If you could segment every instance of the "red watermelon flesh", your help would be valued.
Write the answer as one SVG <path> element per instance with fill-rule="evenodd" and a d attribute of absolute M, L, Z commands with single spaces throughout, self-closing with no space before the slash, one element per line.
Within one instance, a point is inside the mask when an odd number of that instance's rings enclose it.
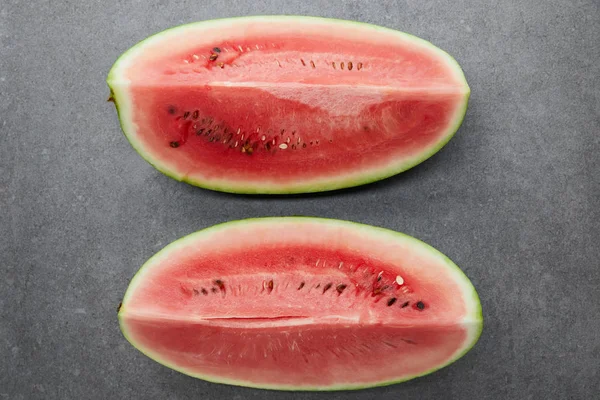
<path fill-rule="evenodd" d="M 247 17 L 196 23 L 175 28 L 149 38 L 131 49 L 119 59 L 109 74 L 108 81 L 126 136 L 142 156 L 161 171 L 177 179 L 215 190 L 250 193 L 286 193 L 322 191 L 357 185 L 381 179 L 408 169 L 437 152 L 457 130 L 465 113 L 470 91 L 460 68 L 450 56 L 428 42 L 400 32 L 365 24 L 309 17 Z"/>
<path fill-rule="evenodd" d="M 247 386 L 277 389 L 320 390 L 353 389 L 402 381 L 429 373 L 455 361 L 473 346 L 480 334 L 482 323 L 480 303 L 472 284 L 451 261 L 433 248 L 413 238 L 391 231 L 344 221 L 310 218 L 266 218 L 227 223 L 190 235 L 168 246 L 148 261 L 132 281 L 119 312 L 122 330 L 132 344 L 153 359 L 183 373 L 211 381 Z"/>

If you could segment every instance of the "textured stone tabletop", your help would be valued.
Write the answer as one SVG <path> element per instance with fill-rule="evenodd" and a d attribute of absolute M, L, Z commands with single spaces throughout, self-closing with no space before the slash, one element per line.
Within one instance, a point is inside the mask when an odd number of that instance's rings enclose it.
<path fill-rule="evenodd" d="M 407 399 L 592 399 L 600 393 L 600 8 L 598 0 L 550 1 L 317 1 L 105 1 L 101 2 L 4 0 L 0 7 L 0 399 Z M 226 195 L 195 188 L 163 176 L 138 156 L 121 133 L 113 105 L 107 102 L 106 73 L 120 54 L 141 39 L 171 26 L 198 20 L 240 15 L 281 13 L 326 16 L 375 23 L 421 36 L 453 55 L 463 68 L 472 91 L 468 114 L 456 137 L 437 155 L 407 173 L 366 187 L 321 195 L 270 198 Z M 133 274 L 145 260 L 169 242 L 201 228 L 232 219 L 294 214 L 347 219 L 402 231 L 432 244 L 462 267 L 480 293 L 485 321 L 484 333 L 475 348 L 456 363 L 432 375 L 403 384 L 356 392 L 284 393 L 219 385 L 192 379 L 151 361 L 128 344 L 119 330 L 115 311 Z"/>

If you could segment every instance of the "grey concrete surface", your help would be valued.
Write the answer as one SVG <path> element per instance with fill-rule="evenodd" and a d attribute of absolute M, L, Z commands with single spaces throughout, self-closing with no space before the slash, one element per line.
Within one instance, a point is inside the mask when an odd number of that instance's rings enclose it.
<path fill-rule="evenodd" d="M 600 5 L 596 0 L 474 1 L 208 1 L 5 1 L 0 3 L 0 399 L 485 399 L 592 399 L 600 393 L 600 34 Z M 113 105 L 107 102 L 106 74 L 117 57 L 137 41 L 173 25 L 217 17 L 275 13 L 315 15 L 360 20 L 406 31 L 429 40 L 451 53 L 463 67 L 472 90 L 470 107 L 462 128 L 448 146 L 426 163 L 402 175 L 366 187 L 324 195 L 281 198 L 230 196 L 194 188 L 162 176 L 135 153 L 120 131 Z M 406 232 L 432 244 L 458 262 L 480 292 L 485 318 L 485 329 L 477 346 L 460 361 L 434 374 L 405 384 L 356 392 L 322 393 L 283 393 L 232 387 L 194 380 L 156 364 L 132 348 L 119 333 L 115 310 L 134 272 L 150 256 L 167 243 L 193 231 L 230 219 L 292 213 L 354 220 Z"/>

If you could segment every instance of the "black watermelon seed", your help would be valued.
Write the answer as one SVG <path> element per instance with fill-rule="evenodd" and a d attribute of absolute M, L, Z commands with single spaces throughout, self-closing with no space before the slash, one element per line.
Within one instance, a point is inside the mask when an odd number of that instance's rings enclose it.
<path fill-rule="evenodd" d="M 170 147 L 174 148 L 178 148 L 179 146 L 179 142 L 175 141 L 171 141 L 173 142 L 170 142 Z"/>
<path fill-rule="evenodd" d="M 421 301 L 418 301 L 416 305 L 416 306 L 419 310 L 423 310 L 425 308 L 425 304 Z"/>
<path fill-rule="evenodd" d="M 395 298 L 390 298 L 387 303 L 387 306 L 391 306 L 398 300 Z"/>
<path fill-rule="evenodd" d="M 347 285 L 345 284 L 339 284 L 340 285 L 337 285 L 336 290 L 339 294 L 343 294 L 341 293 L 346 289 Z"/>
<path fill-rule="evenodd" d="M 221 52 L 221 49 L 218 47 L 214 47 L 213 50 L 214 52 L 219 53 Z"/>
<path fill-rule="evenodd" d="M 401 307 L 402 308 L 407 308 L 405 307 L 409 306 L 410 302 L 406 301 L 408 302 L 403 303 Z"/>

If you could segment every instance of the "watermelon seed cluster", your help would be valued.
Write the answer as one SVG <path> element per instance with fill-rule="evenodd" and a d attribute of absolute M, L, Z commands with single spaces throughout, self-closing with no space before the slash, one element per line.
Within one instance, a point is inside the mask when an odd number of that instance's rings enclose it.
<path fill-rule="evenodd" d="M 343 62 L 338 63 L 341 70 L 344 70 L 346 66 L 349 71 L 351 71 L 354 67 L 354 65 L 352 61 L 348 61 L 347 64 Z M 356 69 L 360 71 L 363 67 L 363 62 L 358 62 L 356 65 Z M 316 68 L 316 63 L 312 60 L 310 60 L 310 64 L 312 68 Z M 335 61 L 331 61 L 331 65 L 333 69 L 337 69 L 336 66 L 337 65 Z M 307 63 L 303 60 L 305 59 L 300 59 L 300 61 L 303 66 L 307 66 Z"/>
<path fill-rule="evenodd" d="M 226 296 L 226 287 L 224 281 L 220 279 L 217 279 L 212 281 L 213 286 L 209 290 L 214 294 L 219 292 Z M 386 284 L 382 286 L 374 284 L 372 288 L 372 297 L 378 297 L 376 304 L 387 289 L 388 291 L 392 287 Z M 261 292 L 266 292 L 267 294 L 271 294 L 275 286 L 274 279 L 262 281 L 262 288 Z M 321 294 L 324 294 L 334 287 L 334 282 L 329 282 L 321 288 L 321 283 L 317 283 L 314 287 L 314 289 L 321 289 Z M 339 297 L 349 285 L 343 283 L 338 283 L 334 288 Z M 427 307 L 421 299 L 414 304 L 413 308 L 419 311 L 422 311 Z M 201 286 L 200 290 L 193 288 L 192 290 L 194 295 L 200 295 L 200 293 L 206 296 L 210 292 L 205 288 Z M 398 302 L 398 297 L 391 296 L 387 299 L 386 304 L 389 308 Z M 383 279 L 383 271 L 377 275 L 375 281 L 380 283 Z M 306 287 L 306 282 L 302 280 L 296 290 L 301 290 Z M 400 305 L 400 308 L 405 308 L 410 305 L 410 301 L 406 301 Z M 190 294 L 189 289 L 185 289 L 182 285 L 182 291 Z M 356 284 L 358 290 L 360 290 L 358 284 Z"/>
<path fill-rule="evenodd" d="M 248 132 L 244 131 L 239 126 L 236 131 L 228 129 L 224 121 L 215 124 L 215 120 L 211 117 L 208 117 L 200 119 L 200 111 L 197 109 L 193 110 L 184 110 L 183 113 L 175 117 L 176 121 L 183 123 L 180 128 L 185 130 L 183 136 L 187 138 L 189 130 L 197 136 L 206 136 L 209 143 L 219 143 L 227 145 L 232 149 L 239 149 L 241 153 L 251 155 L 256 151 L 262 147 L 267 151 L 277 148 L 281 150 L 305 148 L 309 146 L 320 145 L 320 139 L 304 142 L 296 130 L 292 130 L 285 138 L 286 129 L 281 129 L 278 134 L 273 135 L 273 129 L 268 129 L 267 134 L 263 134 L 259 136 L 261 127 L 253 128 Z M 170 148 L 179 148 L 186 140 L 169 141 Z M 167 106 L 167 111 L 171 116 L 177 113 L 175 106 Z M 333 139 L 328 139 L 328 143 L 333 143 Z"/>

